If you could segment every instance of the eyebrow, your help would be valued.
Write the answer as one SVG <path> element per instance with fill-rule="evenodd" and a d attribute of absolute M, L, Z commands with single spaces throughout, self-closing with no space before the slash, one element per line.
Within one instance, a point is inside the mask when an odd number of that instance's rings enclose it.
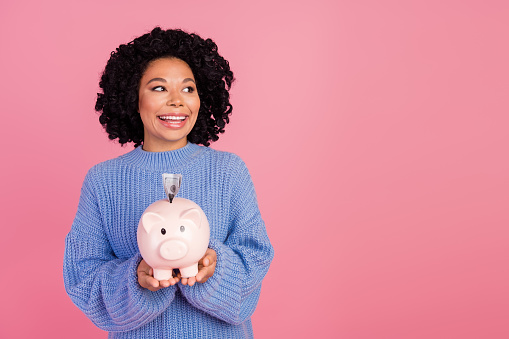
<path fill-rule="evenodd" d="M 158 81 L 166 83 L 167 81 L 163 78 L 154 78 L 150 80 L 149 80 L 146 85 L 150 84 L 152 82 Z M 192 82 L 196 84 L 194 80 L 190 78 L 186 78 L 182 81 L 183 83 L 191 81 Z"/>

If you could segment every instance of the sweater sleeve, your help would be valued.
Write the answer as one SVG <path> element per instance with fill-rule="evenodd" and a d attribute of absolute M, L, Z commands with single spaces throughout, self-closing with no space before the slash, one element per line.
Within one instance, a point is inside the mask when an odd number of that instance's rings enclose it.
<path fill-rule="evenodd" d="M 176 286 L 164 288 L 155 293 L 143 288 L 138 284 L 136 271 L 141 258 L 139 253 L 128 259 L 120 259 L 116 257 L 106 235 L 93 186 L 93 182 L 89 171 L 82 187 L 79 205 L 71 230 L 66 238 L 63 271 L 66 291 L 76 306 L 80 308 L 93 323 L 100 328 L 107 331 L 128 331 L 139 327 L 149 322 L 165 310 L 173 299 L 176 291 Z"/>
<path fill-rule="evenodd" d="M 266 274 L 274 255 L 273 248 L 269 241 L 263 221 L 260 214 L 253 183 L 244 162 L 237 157 L 236 165 L 231 174 L 233 184 L 231 189 L 230 204 L 229 231 L 228 236 L 224 243 L 216 239 L 211 239 L 209 247 L 215 250 L 217 255 L 217 261 L 214 274 L 203 284 L 198 283 L 193 286 L 178 285 L 182 292 L 190 304 L 219 319 L 232 324 L 240 324 L 252 315 L 256 307 L 260 293 L 262 280 Z"/>

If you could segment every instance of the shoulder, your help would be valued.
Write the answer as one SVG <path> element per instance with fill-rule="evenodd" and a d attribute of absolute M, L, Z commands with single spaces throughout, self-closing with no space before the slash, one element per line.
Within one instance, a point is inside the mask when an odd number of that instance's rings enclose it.
<path fill-rule="evenodd" d="M 85 182 L 89 182 L 100 183 L 106 178 L 116 175 L 121 169 L 121 168 L 126 166 L 124 159 L 132 154 L 136 149 L 131 151 L 117 157 L 99 163 L 91 167 L 88 171 L 85 178 Z"/>
<path fill-rule="evenodd" d="M 205 166 L 208 172 L 213 173 L 218 177 L 222 178 L 224 184 L 229 185 L 233 184 L 241 178 L 250 177 L 250 174 L 245 162 L 239 155 L 230 152 L 220 151 L 207 147 L 202 147 L 206 150 L 203 153 L 202 161 L 205 161 Z"/>
<path fill-rule="evenodd" d="M 213 173 L 216 173 L 223 185 L 233 192 L 242 191 L 248 189 L 252 189 L 253 185 L 251 175 L 243 159 L 238 155 L 234 153 L 214 150 L 214 149 L 207 148 L 207 153 L 206 158 L 209 158 L 211 163 L 215 163 L 215 168 L 208 169 Z"/>

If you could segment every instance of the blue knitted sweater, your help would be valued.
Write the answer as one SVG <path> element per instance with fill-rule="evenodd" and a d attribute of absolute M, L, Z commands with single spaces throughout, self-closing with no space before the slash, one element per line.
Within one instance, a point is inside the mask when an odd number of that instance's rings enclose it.
<path fill-rule="evenodd" d="M 74 303 L 100 328 L 109 332 L 109 338 L 253 338 L 251 319 L 259 298 L 262 280 L 266 274 L 273 256 L 273 249 L 270 243 L 259 211 L 252 181 L 244 162 L 236 155 L 189 143 L 184 148 L 167 152 L 145 152 L 141 146 L 122 156 L 99 164 L 90 169 L 85 178 L 75 219 L 66 240 L 63 272 L 66 291 Z M 217 252 L 217 263 L 214 274 L 208 281 L 190 286 L 179 284 L 153 292 L 138 285 L 136 270 L 141 258 L 138 250 L 136 233 L 139 220 L 145 208 L 155 201 L 165 197 L 161 173 L 179 173 L 184 176 L 178 196 L 192 200 L 204 210 L 210 224 L 211 233 L 209 247 Z"/>

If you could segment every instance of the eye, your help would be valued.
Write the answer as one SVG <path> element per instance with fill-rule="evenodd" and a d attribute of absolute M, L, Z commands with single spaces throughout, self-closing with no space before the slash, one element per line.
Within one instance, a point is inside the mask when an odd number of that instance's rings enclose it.
<path fill-rule="evenodd" d="M 192 87 L 190 86 L 183 89 L 183 91 L 187 93 L 192 93 L 196 90 Z"/>
<path fill-rule="evenodd" d="M 151 89 L 154 91 L 156 91 L 161 92 L 165 90 L 166 89 L 162 86 L 157 86 Z"/>
<path fill-rule="evenodd" d="M 184 226 L 180 226 L 180 231 L 183 232 L 185 231 L 185 227 Z"/>
<path fill-rule="evenodd" d="M 161 234 L 164 235 L 166 234 L 166 232 L 165 228 L 162 228 L 161 230 Z"/>

